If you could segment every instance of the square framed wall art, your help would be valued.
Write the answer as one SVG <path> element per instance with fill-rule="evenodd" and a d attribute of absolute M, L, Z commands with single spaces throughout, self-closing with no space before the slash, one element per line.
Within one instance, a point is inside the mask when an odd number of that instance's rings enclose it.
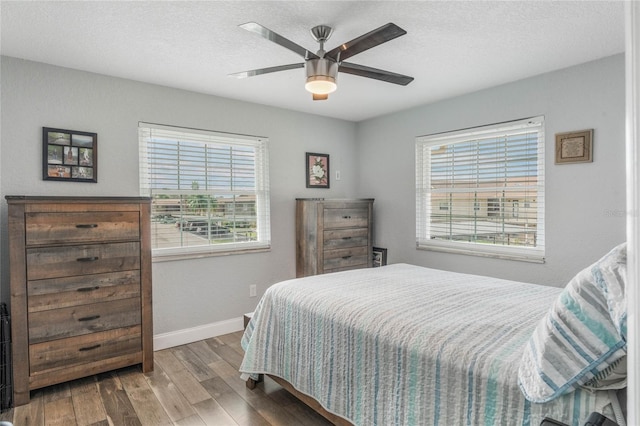
<path fill-rule="evenodd" d="M 312 153 L 306 152 L 306 188 L 330 188 L 330 173 L 329 154 Z"/>
<path fill-rule="evenodd" d="M 593 129 L 587 129 L 587 130 L 563 133 L 559 133 L 555 135 L 556 139 L 555 162 L 557 164 L 580 163 L 593 162 Z"/>
<path fill-rule="evenodd" d="M 51 180 L 77 182 L 97 182 L 97 133 L 43 127 L 43 180 Z"/>

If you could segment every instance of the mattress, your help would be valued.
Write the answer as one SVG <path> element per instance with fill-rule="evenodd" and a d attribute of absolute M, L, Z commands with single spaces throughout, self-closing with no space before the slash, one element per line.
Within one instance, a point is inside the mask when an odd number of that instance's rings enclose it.
<path fill-rule="evenodd" d="M 356 270 L 289 280 L 271 286 L 260 301 L 242 339 L 245 355 L 240 371 L 244 377 L 266 373 L 285 379 L 301 392 L 314 398 L 326 409 L 358 425 L 536 425 L 546 416 L 571 425 L 581 425 L 592 411 L 602 411 L 609 401 L 606 392 L 578 389 L 546 403 L 533 403 L 525 398 L 518 384 L 518 372 L 524 349 L 534 330 L 563 289 L 425 268 L 406 264 L 395 264 L 377 268 Z"/>

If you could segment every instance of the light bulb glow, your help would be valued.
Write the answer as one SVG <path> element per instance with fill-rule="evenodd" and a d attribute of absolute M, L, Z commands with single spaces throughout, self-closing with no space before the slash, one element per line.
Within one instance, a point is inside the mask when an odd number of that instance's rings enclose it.
<path fill-rule="evenodd" d="M 306 78 L 308 79 L 305 85 L 305 89 L 310 92 L 316 94 L 329 94 L 333 92 L 337 89 L 337 86 L 334 78 L 327 76 L 314 76 Z"/>

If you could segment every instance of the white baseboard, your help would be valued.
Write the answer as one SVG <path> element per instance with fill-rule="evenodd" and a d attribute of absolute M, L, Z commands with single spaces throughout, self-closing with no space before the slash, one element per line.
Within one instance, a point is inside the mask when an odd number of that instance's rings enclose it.
<path fill-rule="evenodd" d="M 243 318 L 240 317 L 231 319 L 203 325 L 191 328 L 179 330 L 171 332 L 154 335 L 153 339 L 154 351 L 156 351 L 218 336 L 243 330 Z"/>

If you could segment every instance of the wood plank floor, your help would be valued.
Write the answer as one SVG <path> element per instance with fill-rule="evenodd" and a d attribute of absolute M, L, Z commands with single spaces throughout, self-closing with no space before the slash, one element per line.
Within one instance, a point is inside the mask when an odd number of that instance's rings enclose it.
<path fill-rule="evenodd" d="M 65 426 L 176 425 L 184 426 L 199 425 L 247 425 L 253 426 L 306 425 L 315 426 L 331 424 L 268 378 L 254 390 L 248 390 L 239 376 L 238 370 L 243 354 L 240 344 L 242 333 L 238 332 L 159 351 L 154 353 L 154 372 L 144 375 L 139 367 L 131 367 L 33 391 L 30 404 L 14 408 L 0 414 L 0 420 L 11 421 L 16 426 Z"/>

